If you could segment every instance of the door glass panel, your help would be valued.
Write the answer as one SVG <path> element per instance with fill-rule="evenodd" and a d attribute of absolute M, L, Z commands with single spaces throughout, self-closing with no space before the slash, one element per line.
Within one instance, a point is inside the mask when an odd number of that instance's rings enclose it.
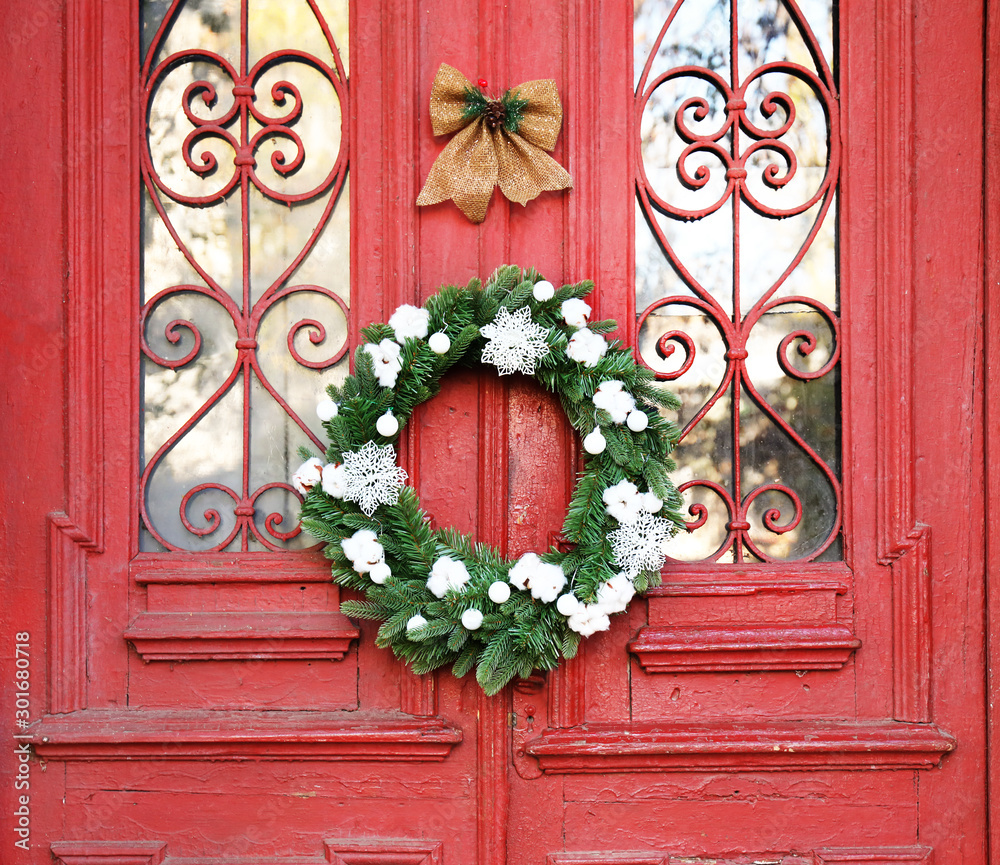
<path fill-rule="evenodd" d="M 690 510 L 689 530 L 671 541 L 672 560 L 739 562 L 840 559 L 840 334 L 837 270 L 837 184 L 840 151 L 832 0 L 635 0 L 634 47 L 640 161 L 637 168 L 636 243 L 636 298 L 639 355 L 683 401 L 677 480 Z"/>
<path fill-rule="evenodd" d="M 311 543 L 296 527 L 299 496 L 286 482 L 300 446 L 321 449 L 322 429 L 314 409 L 324 386 L 346 376 L 350 293 L 349 194 L 347 178 L 347 0 L 149 0 L 143 3 L 142 302 L 140 325 L 142 401 L 141 550 L 248 550 L 297 548 Z"/>

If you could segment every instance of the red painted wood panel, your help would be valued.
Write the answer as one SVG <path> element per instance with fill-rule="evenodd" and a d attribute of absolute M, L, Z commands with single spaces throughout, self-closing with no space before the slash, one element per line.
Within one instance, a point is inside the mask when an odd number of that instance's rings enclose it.
<path fill-rule="evenodd" d="M 984 273 L 995 278 L 996 195 L 990 201 L 990 245 L 983 260 L 983 6 L 958 16 L 942 1 L 841 5 L 841 304 L 843 309 L 844 563 L 809 565 L 670 567 L 663 587 L 587 642 L 578 660 L 490 699 L 446 673 L 418 679 L 373 645 L 374 625 L 346 622 L 314 553 L 287 557 L 137 555 L 138 391 L 137 24 L 133 3 L 78 0 L 59 7 L 12 1 L 0 13 L 8 49 L 0 77 L 22 123 L 0 129 L 7 251 L 1 262 L 8 445 L 0 456 L 3 635 L 31 633 L 31 851 L 15 849 L 14 789 L 4 787 L 0 861 L 100 865 L 128 862 L 410 863 L 745 862 L 986 863 L 985 544 L 983 497 L 984 471 L 983 338 Z M 634 219 L 631 4 L 586 0 L 541 4 L 520 0 L 358 0 L 352 24 L 351 200 L 354 328 L 509 261 L 537 266 L 554 282 L 594 277 L 599 315 L 619 318 L 623 338 L 633 339 L 632 246 Z M 560 525 L 578 451 L 554 401 L 529 382 L 476 371 L 451 374 L 440 395 L 415 416 L 402 455 L 437 525 L 452 524 L 513 554 L 544 546 Z M 412 202 L 443 141 L 433 139 L 426 107 L 430 83 L 441 61 L 500 88 L 538 77 L 555 77 L 566 111 L 556 157 L 574 174 L 575 188 L 519 208 L 495 195 L 485 223 L 475 228 L 449 203 L 417 211 Z M 0 654 L 3 682 L 14 682 L 9 640 Z M 0 748 L 3 778 L 15 777 L 16 753 Z M 12 689 L 3 686 L 3 725 L 13 721 Z M 309 627 L 289 637 L 295 614 Z"/>

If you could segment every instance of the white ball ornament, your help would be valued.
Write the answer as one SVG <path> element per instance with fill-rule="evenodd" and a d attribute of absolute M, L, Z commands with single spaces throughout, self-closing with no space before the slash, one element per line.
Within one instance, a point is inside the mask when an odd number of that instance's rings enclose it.
<path fill-rule="evenodd" d="M 647 492 L 643 494 L 641 503 L 642 509 L 652 514 L 654 514 L 660 511 L 663 505 L 663 501 L 652 492 Z"/>
<path fill-rule="evenodd" d="M 560 596 L 556 602 L 556 606 L 559 613 L 565 616 L 570 616 L 577 612 L 582 607 L 581 603 L 577 597 L 571 593 L 567 593 Z"/>
<path fill-rule="evenodd" d="M 451 346 L 451 341 L 447 334 L 442 330 L 431 335 L 428 340 L 428 345 L 435 354 L 442 355 L 448 352 Z"/>
<path fill-rule="evenodd" d="M 376 423 L 376 428 L 379 434 L 385 437 L 392 437 L 399 431 L 399 422 L 390 411 L 388 411 L 379 417 Z"/>
<path fill-rule="evenodd" d="M 462 614 L 461 621 L 463 626 L 470 631 L 475 630 L 481 627 L 483 620 L 483 614 L 480 610 L 472 608 L 467 610 Z"/>
<path fill-rule="evenodd" d="M 390 566 L 383 561 L 371 566 L 369 572 L 369 576 L 374 583 L 380 585 L 384 584 L 387 579 L 391 576 L 391 571 Z"/>
<path fill-rule="evenodd" d="M 337 416 L 339 412 L 338 405 L 332 400 L 328 398 L 319 402 L 316 409 L 316 413 L 320 420 L 324 422 L 331 420 Z"/>
<path fill-rule="evenodd" d="M 549 300 L 555 295 L 555 287 L 548 280 L 542 280 L 534 284 L 532 293 L 536 301 L 543 302 Z"/>
<path fill-rule="evenodd" d="M 489 586 L 488 593 L 489 598 L 494 602 L 498 604 L 502 604 L 508 600 L 511 594 L 510 586 L 506 582 L 496 581 Z"/>
<path fill-rule="evenodd" d="M 638 409 L 630 412 L 627 417 L 626 421 L 628 428 L 634 432 L 642 432 L 647 428 L 649 421 L 647 414 L 643 411 Z"/>
<path fill-rule="evenodd" d="M 419 614 L 416 614 L 407 621 L 406 628 L 407 632 L 410 632 L 424 626 L 428 623 L 426 618 Z"/>
<path fill-rule="evenodd" d="M 601 432 L 600 427 L 596 427 L 583 440 L 584 449 L 590 454 L 595 455 L 602 453 L 606 447 L 606 440 Z"/>

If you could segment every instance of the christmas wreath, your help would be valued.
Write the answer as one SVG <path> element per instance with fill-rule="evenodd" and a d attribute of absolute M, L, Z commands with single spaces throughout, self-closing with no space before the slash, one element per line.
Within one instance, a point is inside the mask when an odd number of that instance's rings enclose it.
<path fill-rule="evenodd" d="M 635 594 L 659 583 L 665 543 L 683 524 L 678 493 L 669 476 L 678 428 L 659 414 L 659 407 L 677 408 L 676 397 L 655 385 L 651 371 L 635 363 L 630 350 L 603 336 L 617 327 L 614 320 L 587 322 L 592 308 L 582 299 L 594 286 L 589 281 L 556 289 L 534 271 L 506 265 L 482 285 L 475 279 L 466 287 L 445 286 L 420 308 L 403 304 L 385 323 L 363 329 L 365 341 L 355 352 L 355 372 L 340 388 L 331 386 L 317 408 L 330 442 L 324 460 L 301 453 L 306 462 L 295 472 L 292 485 L 303 495 L 302 526 L 324 543 L 335 583 L 365 593 L 365 600 L 345 600 L 340 607 L 349 616 L 381 621 L 376 641 L 423 674 L 448 663 L 459 678 L 474 668 L 484 692 L 494 694 L 512 679 L 557 666 L 560 657 L 573 657 L 581 638 L 609 627 L 609 615 L 624 611 Z M 397 466 L 393 443 L 416 407 L 438 393 L 441 376 L 459 362 L 493 364 L 501 375 L 521 371 L 557 394 L 573 427 L 582 434 L 586 456 L 561 530 L 572 549 L 530 552 L 513 561 L 451 529 L 432 529 L 404 469 Z"/>

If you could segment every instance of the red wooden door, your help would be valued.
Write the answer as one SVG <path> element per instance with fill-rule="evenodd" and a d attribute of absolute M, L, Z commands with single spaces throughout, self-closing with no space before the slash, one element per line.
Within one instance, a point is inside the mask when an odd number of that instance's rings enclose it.
<path fill-rule="evenodd" d="M 4 7 L 6 97 L 20 122 L 2 131 L 9 242 L 4 267 L 9 420 L 2 476 L 6 494 L 3 713 L 16 738 L 4 754 L 3 862 L 124 863 L 783 863 L 987 863 L 981 380 L 982 92 L 984 10 L 896 0 L 876 4 L 682 3 L 358 0 L 352 3 L 71 3 Z M 594 306 L 685 401 L 679 476 L 691 503 L 691 531 L 672 551 L 662 584 L 557 670 L 485 698 L 469 677 L 415 676 L 373 645 L 373 627 L 346 619 L 320 553 L 291 531 L 296 502 L 282 485 L 297 443 L 308 443 L 321 381 L 343 375 L 360 327 L 508 261 L 538 268 L 553 282 L 595 278 Z M 512 556 L 549 545 L 560 526 L 580 453 L 556 402 L 528 381 L 457 372 L 409 426 L 400 453 L 429 513 Z M 427 111 L 430 82 L 441 61 L 499 88 L 554 77 L 566 111 L 556 158 L 574 174 L 574 190 L 514 207 L 496 192 L 485 223 L 474 227 L 450 203 L 417 210 L 415 196 L 443 142 L 432 139 Z"/>

